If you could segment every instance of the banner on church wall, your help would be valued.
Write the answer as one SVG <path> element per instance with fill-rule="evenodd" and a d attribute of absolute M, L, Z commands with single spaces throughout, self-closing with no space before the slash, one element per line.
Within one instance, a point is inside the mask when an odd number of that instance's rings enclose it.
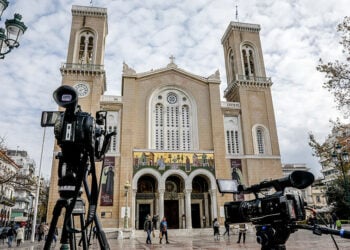
<path fill-rule="evenodd" d="M 105 157 L 104 163 L 102 171 L 101 182 L 101 188 L 100 205 L 103 206 L 113 206 L 114 183 L 115 159 L 114 157 Z"/>
<path fill-rule="evenodd" d="M 138 151 L 133 153 L 134 165 L 134 174 L 140 169 L 147 167 L 153 168 L 161 172 L 171 169 L 180 169 L 188 173 L 189 173 L 196 169 L 200 168 L 204 168 L 214 173 L 215 168 L 214 157 L 214 153 L 203 152 L 191 153 L 184 153 L 162 152 Z"/>
<path fill-rule="evenodd" d="M 238 184 L 244 184 L 243 181 L 244 183 L 242 168 L 242 164 L 241 159 L 232 159 L 230 160 L 231 166 L 231 173 L 232 179 L 237 181 Z M 236 194 L 236 200 L 239 201 L 244 201 L 244 194 Z"/>

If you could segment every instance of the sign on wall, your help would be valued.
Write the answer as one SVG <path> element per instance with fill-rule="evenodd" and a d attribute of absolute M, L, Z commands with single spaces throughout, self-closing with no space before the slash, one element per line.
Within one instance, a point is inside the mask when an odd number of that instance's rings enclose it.
<path fill-rule="evenodd" d="M 101 182 L 101 192 L 100 205 L 103 206 L 113 206 L 114 183 L 115 159 L 114 157 L 105 157 L 104 163 L 102 171 Z"/>
<path fill-rule="evenodd" d="M 244 184 L 243 174 L 242 169 L 242 164 L 241 159 L 231 159 L 231 173 L 232 179 L 237 181 L 237 184 Z M 236 194 L 235 196 L 237 201 L 244 201 L 244 194 Z"/>

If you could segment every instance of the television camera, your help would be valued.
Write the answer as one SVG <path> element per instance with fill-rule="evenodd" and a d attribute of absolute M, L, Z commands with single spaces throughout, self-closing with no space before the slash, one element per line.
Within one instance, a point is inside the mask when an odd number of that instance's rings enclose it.
<path fill-rule="evenodd" d="M 60 197 L 57 201 L 53 211 L 53 215 L 44 249 L 50 249 L 50 245 L 53 239 L 58 219 L 63 208 L 66 209 L 62 231 L 61 242 L 63 248 L 70 246 L 70 249 L 76 249 L 76 244 L 75 233 L 81 233 L 81 241 L 78 245 L 83 244 L 83 249 L 88 249 L 90 242 L 92 225 L 95 224 L 97 238 L 99 242 L 101 249 L 109 249 L 109 245 L 96 212 L 99 192 L 99 185 L 97 179 L 95 165 L 95 160 L 103 160 L 106 151 L 108 150 L 111 138 L 115 133 L 107 133 L 107 124 L 106 123 L 107 111 L 97 111 L 95 120 L 89 113 L 83 112 L 78 104 L 78 95 L 74 88 L 64 85 L 54 91 L 53 96 L 54 100 L 60 107 L 65 108 L 65 111 L 42 111 L 41 126 L 45 127 L 50 126 L 54 127 L 54 135 L 61 150 L 56 157 L 59 161 L 58 166 L 58 179 L 59 193 Z M 82 185 L 84 186 L 87 199 L 89 203 L 87 217 L 85 220 L 85 203 L 81 197 L 82 189 Z M 73 215 L 80 215 L 80 230 L 74 228 L 74 222 Z M 87 235 L 89 225 L 91 225 L 89 239 Z M 87 181 L 88 175 L 91 175 L 91 183 Z"/>
<path fill-rule="evenodd" d="M 248 201 L 239 201 L 227 202 L 224 204 L 225 218 L 228 223 L 241 223 L 250 222 L 255 225 L 256 231 L 257 241 L 261 246 L 261 250 L 282 250 L 286 249 L 285 244 L 291 234 L 300 229 L 312 230 L 317 235 L 325 234 L 338 235 L 345 238 L 350 238 L 350 232 L 343 230 L 335 230 L 317 225 L 303 225 L 296 222 L 306 220 L 306 203 L 300 195 L 295 192 L 288 193 L 284 191 L 287 187 L 291 187 L 299 189 L 304 189 L 313 183 L 314 177 L 312 173 L 304 171 L 294 171 L 289 176 L 279 179 L 268 181 L 263 181 L 258 184 L 247 187 L 238 184 L 236 180 L 228 180 L 218 179 L 217 182 L 220 193 L 247 194 L 253 193 L 256 199 Z M 272 188 L 276 189 L 273 194 L 260 197 L 259 194 Z"/>

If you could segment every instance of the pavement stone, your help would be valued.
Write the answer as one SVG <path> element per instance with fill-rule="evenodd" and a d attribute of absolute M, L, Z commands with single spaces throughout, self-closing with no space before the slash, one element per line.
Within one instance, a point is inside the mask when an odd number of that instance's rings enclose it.
<path fill-rule="evenodd" d="M 170 244 L 166 244 L 163 240 L 163 244 L 159 244 L 159 238 L 152 238 L 152 244 L 146 244 L 146 232 L 144 237 L 140 237 L 128 239 L 118 239 L 114 237 L 108 239 L 111 250 L 121 250 L 142 249 L 146 250 L 153 249 L 179 250 L 202 249 L 208 250 L 231 249 L 240 249 L 257 250 L 262 248 L 260 246 L 256 241 L 255 233 L 249 233 L 246 238 L 246 242 L 238 244 L 237 243 L 238 234 L 223 237 L 221 236 L 219 240 L 214 240 L 214 236 L 206 235 L 191 237 L 172 237 L 170 229 L 169 232 L 169 240 Z M 323 236 L 314 235 L 311 231 L 303 230 L 299 230 L 292 234 L 288 240 L 286 246 L 287 250 L 298 250 L 302 249 L 323 250 L 330 250 L 337 249 L 333 242 L 330 235 L 321 235 Z M 15 241 L 12 248 L 7 248 L 7 244 L 0 242 L 0 249 L 32 250 L 36 250 L 43 249 L 44 241 L 32 243 L 29 241 L 25 241 L 20 247 L 16 247 Z M 350 250 L 350 239 L 345 239 L 338 236 L 334 236 L 340 250 Z M 98 241 L 94 239 L 90 248 L 91 249 L 99 249 Z M 58 243 L 51 249 L 60 249 L 60 244 Z M 77 249 L 83 249 L 81 247 Z"/>

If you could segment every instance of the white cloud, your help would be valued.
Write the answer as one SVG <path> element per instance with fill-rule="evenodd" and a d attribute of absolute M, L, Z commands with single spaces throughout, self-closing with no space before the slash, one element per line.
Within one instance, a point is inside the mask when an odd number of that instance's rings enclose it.
<path fill-rule="evenodd" d="M 267 75 L 271 77 L 274 83 L 272 90 L 282 159 L 284 163 L 306 163 L 315 170 L 319 168 L 316 158 L 312 157 L 307 141 L 308 132 L 313 131 L 318 139 L 323 140 L 330 131 L 329 119 L 339 116 L 331 95 L 321 87 L 324 76 L 316 71 L 319 57 L 327 61 L 336 59 L 342 56 L 336 26 L 348 13 L 348 1 L 322 0 L 316 2 L 308 0 L 283 1 L 271 0 L 261 1 L 255 0 L 239 1 L 239 21 L 261 24 L 261 37 Z M 221 38 L 230 21 L 235 21 L 235 3 L 229 0 L 215 1 L 211 0 L 201 1 L 185 0 L 166 1 L 156 0 L 145 1 L 131 0 L 102 0 L 93 2 L 108 10 L 108 33 L 106 44 L 105 68 L 107 73 L 107 94 L 120 94 L 122 63 L 124 61 L 139 72 L 163 67 L 169 63 L 169 56 L 173 54 L 179 67 L 199 75 L 208 76 L 214 73 L 216 69 L 220 70 L 222 83 L 220 87 L 222 91 L 226 88 L 226 78 Z M 39 166 L 43 130 L 39 125 L 41 110 L 56 110 L 57 106 L 52 99 L 52 93 L 61 83 L 60 66 L 66 59 L 71 21 L 71 5 L 89 5 L 89 0 L 58 0 L 53 2 L 42 0 L 19 0 L 11 2 L 2 19 L 11 18 L 15 12 L 21 13 L 28 29 L 22 39 L 21 46 L 1 60 L 0 77 L 0 135 L 6 135 L 8 147 L 27 150 Z M 43 162 L 43 171 L 47 177 L 51 170 L 53 130 L 47 128 Z"/>

